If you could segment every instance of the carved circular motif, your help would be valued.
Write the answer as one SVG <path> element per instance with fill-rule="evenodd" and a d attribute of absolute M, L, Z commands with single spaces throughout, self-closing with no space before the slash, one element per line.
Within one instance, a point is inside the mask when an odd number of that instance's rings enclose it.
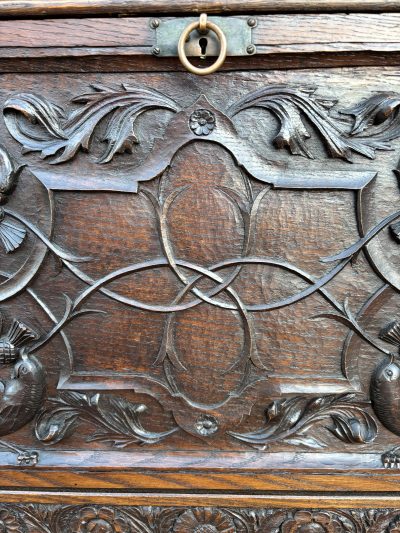
<path fill-rule="evenodd" d="M 183 513 L 177 520 L 173 529 L 173 533 L 235 533 L 236 529 L 232 521 L 228 515 L 221 511 L 213 509 L 206 508 L 204 509 L 191 509 Z"/>
<path fill-rule="evenodd" d="M 339 533 L 343 530 L 339 522 L 333 517 L 327 513 L 321 512 L 317 512 L 313 513 L 308 511 L 300 511 L 295 513 L 293 518 L 285 521 L 282 525 L 281 528 L 282 533 Z"/>
<path fill-rule="evenodd" d="M 126 533 L 131 530 L 125 519 L 121 516 L 117 515 L 113 509 L 107 508 L 101 508 L 88 507 L 81 509 L 80 513 L 73 518 L 70 525 L 70 531 L 76 533 Z"/>
<path fill-rule="evenodd" d="M 216 124 L 216 120 L 215 116 L 211 111 L 204 109 L 198 109 L 191 114 L 189 121 L 190 128 L 196 136 L 206 136 L 210 134 L 214 129 Z"/>
<path fill-rule="evenodd" d="M 217 432 L 219 427 L 218 422 L 216 418 L 210 415 L 201 415 L 197 420 L 195 426 L 197 433 L 204 436 L 209 436 Z"/>

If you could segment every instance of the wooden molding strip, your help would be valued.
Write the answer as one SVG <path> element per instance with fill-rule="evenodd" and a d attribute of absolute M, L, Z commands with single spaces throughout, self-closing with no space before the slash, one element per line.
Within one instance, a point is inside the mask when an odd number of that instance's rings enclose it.
<path fill-rule="evenodd" d="M 237 13 L 244 12 L 248 13 L 307 12 L 333 12 L 344 11 L 348 12 L 375 11 L 383 12 L 400 11 L 400 0 L 268 0 L 248 0 L 244 2 L 239 0 L 178 0 L 50 0 L 1 0 L 0 5 L 0 17 L 17 17 L 78 16 L 99 14 L 106 15 L 159 14 L 173 13 L 177 14 L 206 12 L 210 13 Z"/>
<path fill-rule="evenodd" d="M 343 509 L 360 508 L 366 509 L 371 508 L 400 508 L 400 496 L 389 494 L 356 494 L 340 495 L 330 494 L 320 495 L 312 494 L 292 495 L 284 494 L 280 495 L 213 494 L 151 493 L 146 492 L 140 493 L 129 493 L 114 492 L 110 493 L 96 492 L 42 491 L 38 492 L 30 490 L 12 491 L 0 491 L 0 503 L 36 503 L 72 505 L 93 504 L 103 505 L 156 506 L 174 507 L 179 506 L 211 506 L 241 508 L 245 507 L 256 508 L 297 508 L 320 509 L 339 508 Z"/>

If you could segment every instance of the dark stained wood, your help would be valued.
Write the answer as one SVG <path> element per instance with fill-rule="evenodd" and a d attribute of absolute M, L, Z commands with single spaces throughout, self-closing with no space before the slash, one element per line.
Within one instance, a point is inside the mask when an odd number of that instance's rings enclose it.
<path fill-rule="evenodd" d="M 392 533 L 400 516 L 400 443 L 398 418 L 400 334 L 399 155 L 400 146 L 399 17 L 397 13 L 366 13 L 400 9 L 396 2 L 366 2 L 362 13 L 342 14 L 336 10 L 362 11 L 360 2 L 271 3 L 208 3 L 210 13 L 258 14 L 253 33 L 256 55 L 228 59 L 219 73 L 203 78 L 186 73 L 175 58 L 157 58 L 151 52 L 156 43 L 151 14 L 171 16 L 178 8 L 178 3 L 69 3 L 65 19 L 66 3 L 0 2 L 0 284 L 0 476 L 0 528 L 30 533 L 31 520 L 55 533 L 100 527 L 121 533 L 133 517 L 144 531 L 189 533 L 199 525 L 239 532 L 294 531 L 314 526 L 327 532 Z M 203 10 L 204 3 L 180 2 L 179 16 Z M 138 15 L 124 18 L 101 17 L 106 12 Z M 161 527 L 161 515 L 171 518 Z M 303 14 L 269 14 L 299 11 Z"/>
<path fill-rule="evenodd" d="M 381 533 L 385 531 L 396 531 L 399 515 L 399 509 L 379 509 L 325 510 L 321 508 L 293 509 L 255 508 L 215 507 L 209 506 L 188 508 L 184 506 L 160 507 L 80 505 L 71 506 L 31 504 L 27 505 L 21 504 L 2 504 L 0 524 L 10 531 L 25 531 L 29 533 L 40 531 L 59 533 L 76 533 L 84 531 L 107 531 L 114 532 L 129 531 L 155 533 L 186 533 L 190 531 L 221 531 L 232 533 L 245 530 L 260 533 L 269 533 L 293 531 L 307 531 L 340 532 L 354 531 L 366 533 Z"/>

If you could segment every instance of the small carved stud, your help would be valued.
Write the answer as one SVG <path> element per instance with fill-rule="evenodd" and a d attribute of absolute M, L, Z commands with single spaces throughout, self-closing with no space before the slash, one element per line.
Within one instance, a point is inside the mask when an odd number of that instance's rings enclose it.
<path fill-rule="evenodd" d="M 382 462 L 384 467 L 388 469 L 396 469 L 400 468 L 400 447 L 398 446 L 382 454 Z"/>
<path fill-rule="evenodd" d="M 217 432 L 219 427 L 218 422 L 216 418 L 210 415 L 201 415 L 197 420 L 195 426 L 197 433 L 203 436 L 209 436 Z"/>
<path fill-rule="evenodd" d="M 38 464 L 39 460 L 39 452 L 23 451 L 18 455 L 17 460 L 19 466 L 35 466 Z"/>

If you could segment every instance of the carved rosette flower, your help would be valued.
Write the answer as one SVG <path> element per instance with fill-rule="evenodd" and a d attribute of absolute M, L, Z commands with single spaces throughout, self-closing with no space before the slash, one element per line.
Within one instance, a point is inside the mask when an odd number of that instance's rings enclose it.
<path fill-rule="evenodd" d="M 123 516 L 117 514 L 114 509 L 106 508 L 84 507 L 80 512 L 75 515 L 70 524 L 70 531 L 76 533 L 128 533 L 132 530 Z"/>
<path fill-rule="evenodd" d="M 299 511 L 294 514 L 293 518 L 286 520 L 281 527 L 281 533 L 340 533 L 343 529 L 338 521 L 331 515 L 327 513 L 321 512 Z"/>
<path fill-rule="evenodd" d="M 236 529 L 232 520 L 227 514 L 219 510 L 207 508 L 203 508 L 201 509 L 191 509 L 185 512 L 179 517 L 175 523 L 173 531 L 175 533 L 235 533 Z"/>
<path fill-rule="evenodd" d="M 12 514 L 6 509 L 0 509 L 0 533 L 25 533 L 23 527 L 20 521 Z"/>
<path fill-rule="evenodd" d="M 193 112 L 190 117 L 189 122 L 190 128 L 196 136 L 205 136 L 210 134 L 214 130 L 216 122 L 215 115 L 211 111 L 204 109 L 200 109 Z"/>

